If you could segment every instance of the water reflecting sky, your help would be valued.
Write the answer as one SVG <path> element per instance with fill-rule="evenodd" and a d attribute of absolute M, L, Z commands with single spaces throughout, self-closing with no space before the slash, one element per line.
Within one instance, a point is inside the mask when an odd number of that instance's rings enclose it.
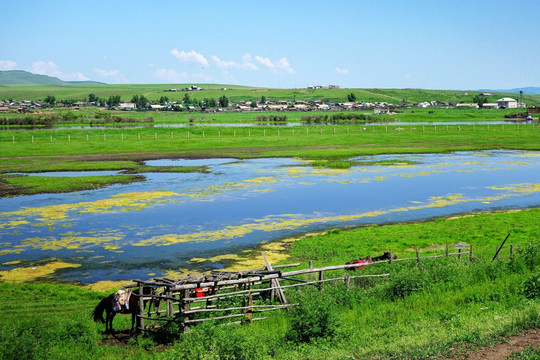
<path fill-rule="evenodd" d="M 209 166 L 209 173 L 147 173 L 145 182 L 111 186 L 104 189 L 63 194 L 48 194 L 0 199 L 0 270 L 35 262 L 53 258 L 82 266 L 58 271 L 57 279 L 90 282 L 101 280 L 121 280 L 164 275 L 166 270 L 197 269 L 191 259 L 230 253 L 253 247 L 263 241 L 271 241 L 308 232 L 350 225 L 404 221 L 482 210 L 535 207 L 540 205 L 540 153 L 519 151 L 484 151 L 439 154 L 362 156 L 351 160 L 362 162 L 392 160 L 399 163 L 391 165 L 359 165 L 342 171 L 312 167 L 310 163 L 295 159 L 272 158 L 244 160 L 230 159 L 186 160 L 162 160 L 148 161 L 148 165 Z M 415 161 L 411 166 L 404 161 Z"/>

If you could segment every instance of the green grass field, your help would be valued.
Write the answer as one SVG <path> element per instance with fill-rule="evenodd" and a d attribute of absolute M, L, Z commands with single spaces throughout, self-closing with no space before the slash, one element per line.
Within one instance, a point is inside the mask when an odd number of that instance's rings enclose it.
<path fill-rule="evenodd" d="M 539 208 L 521 211 L 477 214 L 421 222 L 334 230 L 300 239 L 290 245 L 287 262 L 314 262 L 315 266 L 341 264 L 350 259 L 391 249 L 400 258 L 412 256 L 419 247 L 424 255 L 443 253 L 446 245 L 473 245 L 475 257 L 472 262 L 443 259 L 385 265 L 364 271 L 387 271 L 391 276 L 385 280 L 356 280 L 348 291 L 343 284 L 327 285 L 320 292 L 314 289 L 287 293 L 289 300 L 303 304 L 290 311 L 271 313 L 269 320 L 238 326 L 201 325 L 184 334 L 178 334 L 174 323 L 152 336 L 138 336 L 121 343 L 101 334 L 105 326 L 91 322 L 90 312 L 104 294 L 71 285 L 43 282 L 34 284 L 0 282 L 0 359 L 109 359 L 123 357 L 138 359 L 321 359 L 423 359 L 459 355 L 466 349 L 495 344 L 504 337 L 540 327 L 540 256 Z M 0 130 L 0 191 L 7 187 L 14 196 L 23 187 L 35 192 L 51 192 L 51 182 L 6 174 L 13 172 L 88 170 L 124 170 L 134 173 L 150 171 L 140 163 L 145 159 L 191 157 L 296 157 L 318 161 L 319 167 L 348 167 L 347 159 L 353 156 L 388 153 L 430 153 L 464 150 L 506 149 L 540 150 L 540 130 L 537 125 L 481 124 L 485 121 L 502 120 L 509 111 L 445 109 L 414 109 L 387 118 L 399 117 L 400 123 L 386 126 L 342 125 L 282 127 L 226 127 L 78 129 Z M 181 97 L 184 93 L 163 93 L 163 89 L 184 87 L 180 85 L 78 85 L 62 87 L 18 86 L 0 86 L 0 98 L 37 99 L 53 93 L 58 99 L 84 97 L 91 93 L 104 97 L 120 93 L 126 99 L 142 93 L 150 99 L 173 95 Z M 290 90 L 233 87 L 228 91 L 210 90 L 189 94 L 202 97 L 259 98 L 264 94 L 268 99 L 343 98 L 352 90 Z M 457 99 L 462 91 L 449 91 L 353 89 L 359 99 L 386 101 L 415 101 Z M 198 123 L 253 122 L 254 114 L 145 113 L 120 114 L 129 117 L 153 116 L 158 124 L 187 123 L 192 115 Z M 496 262 L 491 261 L 496 248 L 507 234 L 511 234 L 508 243 L 516 245 L 514 257 L 510 259 L 507 245 Z M 466 125 L 407 125 L 407 122 L 424 121 L 474 121 Z M 78 191 L 80 183 L 75 177 L 62 183 L 62 191 Z M 130 328 L 130 317 L 119 315 L 115 320 L 116 330 Z M 95 110 L 83 110 L 71 125 L 85 124 Z M 100 186 L 118 180 L 106 176 L 84 186 Z M 522 358 L 538 356 L 538 350 L 527 349 Z M 303 113 L 287 113 L 290 121 L 298 121 Z M 540 96 L 526 98 L 529 103 L 539 103 Z M 179 168 L 174 171 L 205 171 L 201 169 Z"/>
<path fill-rule="evenodd" d="M 518 212 L 485 214 L 417 223 L 364 227 L 351 230 L 335 230 L 301 239 L 291 245 L 289 262 L 301 261 L 305 267 L 310 259 L 318 266 L 340 263 L 360 255 L 379 253 L 390 248 L 400 258 L 408 257 L 419 247 L 425 255 L 444 253 L 444 246 L 459 243 L 473 244 L 475 256 L 472 263 L 465 256 L 460 262 L 456 258 L 424 260 L 419 266 L 413 261 L 369 267 L 362 270 L 365 274 L 389 272 L 391 277 L 384 279 L 355 279 L 348 291 L 343 284 L 326 284 L 320 292 L 315 288 L 286 292 L 290 302 L 303 304 L 289 311 L 271 313 L 266 321 L 234 326 L 221 326 L 211 323 L 194 327 L 185 334 L 176 333 L 178 327 L 173 323 L 150 336 L 133 337 L 124 344 L 102 334 L 104 325 L 92 323 L 90 312 L 104 294 L 68 285 L 56 284 L 22 284 L 0 283 L 0 358 L 5 359 L 109 359 L 123 357 L 146 359 L 192 358 L 197 359 L 318 359 L 322 358 L 343 359 L 421 359 L 457 355 L 471 348 L 492 345 L 502 337 L 520 333 L 523 329 L 538 328 L 540 324 L 540 311 L 538 279 L 540 262 L 539 233 L 537 222 L 540 210 L 532 209 Z M 115 318 L 115 330 L 130 328 L 130 317 L 120 315 Z M 490 260 L 508 231 L 512 235 L 495 262 Z M 514 258 L 509 257 L 508 244 L 515 244 Z"/>
<path fill-rule="evenodd" d="M 287 89 L 261 88 L 245 86 L 213 84 L 127 84 L 123 85 L 95 84 L 71 84 L 67 85 L 0 85 L 0 99 L 29 100 L 43 100 L 48 95 L 55 96 L 57 100 L 84 100 L 90 93 L 102 98 L 107 98 L 112 95 L 120 95 L 123 101 L 127 101 L 135 95 L 143 95 L 151 101 L 159 100 L 163 95 L 174 101 L 181 101 L 184 96 L 185 92 L 165 92 L 169 89 L 181 89 L 192 85 L 196 85 L 206 90 L 189 92 L 190 97 L 194 97 L 201 100 L 205 98 L 218 98 L 223 95 L 227 96 L 231 101 L 252 100 L 258 100 L 264 95 L 268 101 L 286 100 L 291 101 L 307 101 L 316 100 L 336 102 L 346 102 L 348 94 L 354 93 L 360 102 L 385 102 L 395 104 L 410 103 L 414 104 L 425 101 L 437 101 L 470 103 L 480 91 L 466 90 L 381 89 Z M 523 98 L 525 103 L 532 105 L 540 105 L 540 95 L 533 95 L 525 94 Z M 492 97 L 488 97 L 488 102 L 494 102 L 499 98 L 507 96 L 517 98 L 519 94 L 494 93 Z M 228 90 L 219 90 L 226 87 Z"/>

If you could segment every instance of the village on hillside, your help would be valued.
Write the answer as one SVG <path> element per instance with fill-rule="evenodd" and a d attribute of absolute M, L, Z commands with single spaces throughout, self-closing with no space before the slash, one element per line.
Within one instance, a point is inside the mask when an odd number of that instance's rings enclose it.
<path fill-rule="evenodd" d="M 492 103 L 455 103 L 439 101 L 425 101 L 415 104 L 396 104 L 384 102 L 367 102 L 349 98 L 351 101 L 334 103 L 322 100 L 304 101 L 293 101 L 289 100 L 267 101 L 263 95 L 260 100 L 254 101 L 248 100 L 233 102 L 224 97 L 228 101 L 221 103 L 206 104 L 206 100 L 193 102 L 189 100 L 189 96 L 185 96 L 183 101 L 173 101 L 165 96 L 158 101 L 145 101 L 143 106 L 132 101 L 124 102 L 117 101 L 111 104 L 106 98 L 98 101 L 64 101 L 54 102 L 43 100 L 34 101 L 26 100 L 20 101 L 0 100 L 0 113 L 31 113 L 54 107 L 61 108 L 70 108 L 75 110 L 85 107 L 99 107 L 104 109 L 126 111 L 180 111 L 213 113 L 220 112 L 251 112 L 274 111 L 331 111 L 370 110 L 375 115 L 392 115 L 396 109 L 424 108 L 449 108 L 464 107 L 498 109 L 527 108 L 525 104 L 509 97 L 503 97 Z M 187 92 L 205 90 L 197 86 L 193 86 L 181 89 L 167 89 L 163 92 Z M 489 97 L 494 97 L 492 93 L 481 93 L 477 95 L 485 101 Z M 331 85 L 327 87 L 312 87 L 315 88 L 340 88 L 336 85 Z M 227 90 L 225 87 L 220 90 Z"/>

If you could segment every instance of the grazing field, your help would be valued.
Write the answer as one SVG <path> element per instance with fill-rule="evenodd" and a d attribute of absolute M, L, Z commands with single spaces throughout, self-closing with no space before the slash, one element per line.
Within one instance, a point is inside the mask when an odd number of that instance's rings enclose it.
<path fill-rule="evenodd" d="M 287 290 L 289 301 L 302 304 L 288 311 L 274 313 L 265 321 L 234 326 L 199 325 L 183 335 L 173 323 L 150 336 L 128 337 L 123 330 L 130 327 L 130 317 L 119 315 L 115 321 L 115 329 L 121 331 L 116 338 L 102 333 L 105 325 L 92 323 L 90 312 L 106 293 L 98 293 L 68 285 L 56 284 L 22 284 L 0 283 L 2 315 L 0 319 L 0 356 L 4 359 L 66 359 L 70 358 L 107 359 L 126 357 L 142 359 L 192 358 L 199 359 L 253 359 L 276 358 L 297 359 L 342 358 L 374 359 L 397 358 L 405 359 L 460 355 L 469 349 L 493 344 L 503 337 L 540 327 L 540 310 L 538 281 L 539 255 L 537 218 L 540 214 L 538 209 L 506 213 L 480 214 L 418 223 L 363 227 L 351 230 L 337 230 L 302 238 L 291 245 L 289 262 L 301 262 L 307 267 L 306 260 L 312 260 L 316 266 L 339 264 L 360 255 L 377 254 L 390 248 L 400 258 L 409 257 L 418 246 L 425 253 L 444 253 L 444 245 L 473 244 L 475 260 L 440 259 L 426 260 L 419 264 L 412 262 L 368 267 L 362 272 L 390 272 L 389 279 L 356 279 L 348 291 L 343 284 L 326 285 L 319 291 L 312 289 L 299 291 Z M 508 231 L 511 235 L 496 261 L 490 261 Z M 507 244 L 514 244 L 514 257 L 510 258 Z M 29 298 L 33 301 L 16 301 Z"/>
<path fill-rule="evenodd" d="M 425 260 L 422 264 L 400 263 L 361 270 L 366 272 L 385 271 L 391 273 L 387 280 L 356 280 L 348 291 L 343 284 L 326 285 L 320 290 L 288 291 L 291 301 L 302 305 L 290 310 L 272 314 L 267 321 L 237 326 L 201 325 L 182 335 L 174 322 L 152 335 L 131 337 L 122 331 L 117 338 L 103 334 L 104 325 L 92 323 L 90 311 L 106 293 L 95 292 L 73 284 L 35 283 L 11 283 L 0 279 L 0 358 L 5 359 L 109 359 L 121 357 L 144 359 L 192 358 L 199 359 L 313 359 L 328 358 L 345 359 L 426 358 L 458 356 L 468 349 L 493 344 L 504 337 L 540 327 L 539 278 L 540 253 L 538 221 L 540 210 L 535 208 L 518 211 L 474 214 L 415 223 L 331 230 L 321 234 L 308 234 L 283 246 L 288 262 L 301 262 L 305 268 L 309 259 L 319 266 L 339 264 L 360 256 L 377 255 L 390 249 L 400 258 L 412 256 L 417 248 L 432 254 L 444 253 L 444 246 L 474 246 L 473 262 L 442 259 Z M 227 157 L 242 158 L 265 157 L 295 157 L 317 161 L 319 167 L 346 168 L 352 156 L 391 153 L 435 153 L 466 150 L 509 149 L 540 150 L 540 130 L 536 123 L 524 125 L 488 122 L 501 120 L 512 110 L 408 109 L 401 113 L 380 117 L 382 122 L 400 120 L 386 125 L 345 124 L 298 126 L 209 126 L 222 123 L 253 123 L 256 115 L 251 113 L 204 114 L 200 113 L 114 113 L 119 116 L 140 118 L 152 116 L 155 124 L 169 125 L 193 123 L 208 125 L 188 127 L 93 128 L 67 127 L 35 130 L 0 130 L 0 195 L 4 196 L 88 189 L 122 181 L 140 181 L 141 177 L 76 177 L 61 182 L 56 178 L 32 178 L 21 173 L 52 171 L 118 170 L 134 174 L 154 170 L 141 163 L 149 159 Z M 225 94 L 232 99 L 283 98 L 344 100 L 352 90 L 364 101 L 414 102 L 431 100 L 471 102 L 473 94 L 465 96 L 456 91 L 350 89 L 328 90 L 231 88 L 223 91 L 217 84 L 215 89 L 189 94 L 204 97 L 218 97 Z M 152 100 L 164 95 L 181 99 L 183 93 L 164 93 L 165 89 L 183 87 L 179 85 L 72 85 L 64 87 L 0 86 L 0 98 L 41 99 L 51 93 L 60 98 L 81 99 L 93 93 L 101 97 L 120 94 L 125 100 L 142 93 Z M 89 124 L 95 110 L 83 110 L 62 125 L 80 126 Z M 121 330 L 129 328 L 131 318 L 118 315 L 114 328 Z M 497 247 L 508 233 L 510 237 L 497 260 L 491 261 Z M 288 122 L 300 122 L 304 113 L 286 113 Z M 206 171 L 202 168 L 174 167 L 166 171 Z M 540 104 L 540 96 L 524 96 L 529 104 Z M 525 350 L 523 356 L 538 356 L 538 348 Z M 446 122 L 450 124 L 411 124 L 419 121 Z M 513 258 L 509 253 L 508 244 L 515 244 Z M 60 116 L 73 110 L 58 110 Z M 451 124 L 471 120 L 468 124 Z"/>
<path fill-rule="evenodd" d="M 211 84 L 82 84 L 57 85 L 17 85 L 0 85 L 0 99 L 27 100 L 43 100 L 48 95 L 55 96 L 57 100 L 71 100 L 82 101 L 91 94 L 101 98 L 119 95 L 123 101 L 128 101 L 135 95 L 144 95 L 149 101 L 158 101 L 162 96 L 166 96 L 172 101 L 181 101 L 186 93 L 182 91 L 174 92 L 165 91 L 171 89 L 181 89 L 194 85 L 204 88 L 199 91 L 189 92 L 190 97 L 194 97 L 198 99 L 209 98 L 218 98 L 225 95 L 232 101 L 253 100 L 259 100 L 263 95 L 269 101 L 308 101 L 317 100 L 335 102 L 346 102 L 349 94 L 354 93 L 358 102 L 385 102 L 395 104 L 414 104 L 426 101 L 434 101 L 472 103 L 474 96 L 478 95 L 480 91 L 468 90 L 435 90 L 413 89 L 357 89 L 353 88 L 331 89 L 287 89 L 263 88 L 233 85 Z M 540 105 L 540 95 L 524 94 L 523 99 L 525 103 L 532 105 Z M 510 97 L 517 98 L 519 94 L 501 93 L 493 93 L 493 96 L 486 97 L 488 102 L 493 102 L 502 97 Z"/>

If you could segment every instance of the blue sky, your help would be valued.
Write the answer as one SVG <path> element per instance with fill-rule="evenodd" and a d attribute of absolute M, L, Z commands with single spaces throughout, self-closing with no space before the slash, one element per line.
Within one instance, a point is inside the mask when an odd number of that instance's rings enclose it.
<path fill-rule="evenodd" d="M 20 1 L 1 4 L 0 39 L 0 70 L 24 70 L 58 77 L 64 80 L 91 80 L 109 83 L 219 83 L 281 88 L 300 88 L 312 85 L 335 84 L 349 88 L 491 89 L 540 86 L 540 40 L 539 29 L 540 0 L 518 1 L 422 1 L 341 1 L 292 0 L 256 1 L 90 1 Z"/>

